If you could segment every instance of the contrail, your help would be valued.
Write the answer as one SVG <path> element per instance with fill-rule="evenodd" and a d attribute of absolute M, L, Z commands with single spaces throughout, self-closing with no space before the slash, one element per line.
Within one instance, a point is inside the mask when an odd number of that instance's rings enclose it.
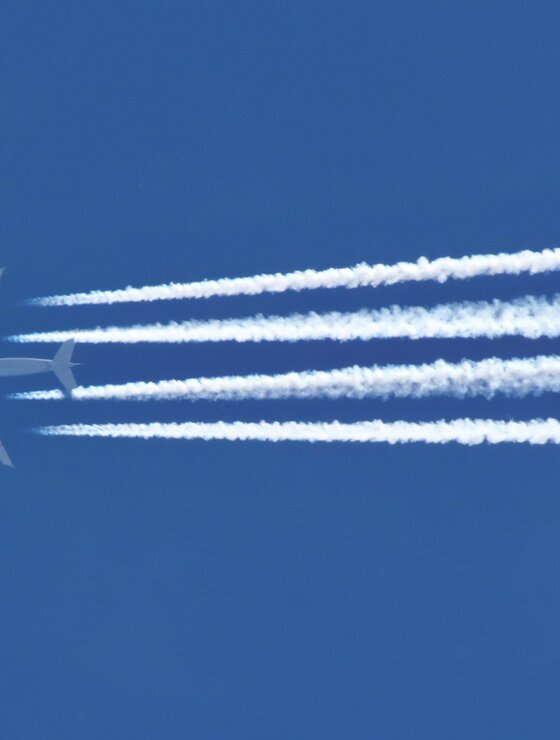
<path fill-rule="evenodd" d="M 78 387 L 72 393 L 73 398 L 79 400 L 123 400 L 127 401 L 174 400 L 242 400 L 250 399 L 319 398 L 411 397 L 416 398 L 438 395 L 462 398 L 479 395 L 489 398 L 499 393 L 511 396 L 523 396 L 560 391 L 560 356 L 538 356 L 533 358 L 504 360 L 492 357 L 478 362 L 464 360 L 456 364 L 440 360 L 430 364 L 362 367 L 356 366 L 327 371 L 306 371 L 272 375 L 258 374 L 243 376 L 204 377 L 181 380 L 164 380 L 156 382 L 133 382 L 117 385 Z M 30 400 L 60 400 L 66 397 L 59 389 L 11 394 L 10 398 Z"/>
<path fill-rule="evenodd" d="M 333 340 L 340 341 L 365 340 L 388 338 L 465 338 L 484 337 L 491 338 L 515 335 L 531 338 L 560 336 L 560 294 L 550 299 L 527 296 L 511 302 L 467 302 L 441 305 L 430 308 L 393 306 L 377 310 L 363 310 L 355 313 L 295 314 L 288 316 L 258 316 L 236 319 L 199 321 L 126 327 L 112 327 L 28 333 L 8 337 L 12 342 L 61 342 L 71 339 L 84 343 L 133 343 L 146 342 L 169 343 L 233 341 L 238 342 Z"/>
<path fill-rule="evenodd" d="M 96 291 L 37 298 L 29 302 L 34 305 L 49 306 L 68 306 L 90 304 L 106 304 L 194 298 L 208 298 L 214 296 L 252 295 L 323 288 L 355 288 L 365 286 L 374 287 L 412 281 L 436 281 L 442 283 L 450 279 L 465 279 L 478 276 L 506 274 L 515 275 L 523 273 L 536 274 L 560 269 L 560 248 L 537 251 L 526 250 L 510 254 L 504 253 L 466 256 L 459 258 L 444 257 L 432 260 L 422 257 L 416 262 L 402 262 L 392 265 L 379 264 L 369 265 L 364 263 L 348 268 L 333 268 L 319 271 L 311 269 L 287 273 L 265 274 L 240 278 L 226 278 L 187 283 L 176 283 L 106 291 Z"/>
<path fill-rule="evenodd" d="M 196 422 L 176 423 L 120 424 L 78 424 L 42 427 L 34 431 L 44 435 L 83 437 L 191 439 L 214 440 L 250 440 L 274 442 L 287 441 L 328 442 L 382 442 L 392 444 L 418 442 L 441 444 L 453 442 L 466 445 L 475 445 L 484 443 L 495 444 L 506 442 L 526 443 L 540 445 L 551 443 L 560 445 L 560 420 L 550 418 L 546 420 L 537 419 L 528 421 L 502 421 L 479 419 L 462 419 L 420 423 L 400 421 L 389 423 L 378 420 L 353 423 L 341 423 L 337 421 L 328 423 L 276 422 L 271 423 L 262 421 L 257 423 L 233 422 L 200 423 Z"/>

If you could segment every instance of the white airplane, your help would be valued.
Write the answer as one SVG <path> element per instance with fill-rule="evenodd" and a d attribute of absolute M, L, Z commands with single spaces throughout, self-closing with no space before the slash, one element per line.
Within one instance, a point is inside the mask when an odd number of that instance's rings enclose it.
<path fill-rule="evenodd" d="M 71 361 L 72 354 L 74 347 L 74 340 L 72 339 L 63 343 L 52 360 L 32 358 L 0 358 L 0 377 L 10 377 L 24 375 L 29 375 L 49 372 L 53 371 L 60 381 L 64 388 L 67 396 L 71 396 L 72 391 L 77 385 L 71 368 L 77 364 Z"/>
<path fill-rule="evenodd" d="M 72 391 L 77 385 L 72 370 L 76 363 L 71 362 L 74 345 L 74 340 L 68 340 L 62 344 L 55 356 L 52 360 L 32 358 L 0 358 L 0 377 L 7 377 L 36 374 L 53 371 L 63 386 L 67 396 L 71 397 Z M 13 467 L 13 464 L 5 448 L 0 441 L 0 463 Z M 3 271 L 3 267 L 0 271 L 0 278 Z"/>

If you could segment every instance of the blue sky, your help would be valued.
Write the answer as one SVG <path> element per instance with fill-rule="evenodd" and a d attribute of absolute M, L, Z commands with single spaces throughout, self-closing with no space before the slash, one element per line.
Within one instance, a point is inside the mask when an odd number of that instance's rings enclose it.
<path fill-rule="evenodd" d="M 326 446 L 48 439 L 24 433 L 31 426 L 75 421 L 412 419 L 558 416 L 555 395 L 535 399 L 118 404 L 45 404 L 2 401 L 1 434 L 18 468 L 0 472 L 0 690 L 0 735 L 12 738 L 412 738 L 557 738 L 560 646 L 558 450 L 552 447 Z M 0 290 L 2 335 L 34 330 L 314 310 L 339 310 L 556 293 L 558 276 L 484 278 L 468 282 L 159 304 L 30 310 L 21 301 L 36 295 L 337 265 L 557 246 L 560 229 L 560 183 L 558 7 L 556 3 L 324 2 L 23 2 L 0 10 L 2 106 L 0 114 L 2 286 Z M 84 384 L 369 364 L 557 353 L 558 341 L 501 340 L 170 346 L 78 346 L 79 380 Z M 4 380 L 5 391 L 55 387 L 54 378 Z M 17 351 L 49 356 L 56 347 L 30 346 Z"/>

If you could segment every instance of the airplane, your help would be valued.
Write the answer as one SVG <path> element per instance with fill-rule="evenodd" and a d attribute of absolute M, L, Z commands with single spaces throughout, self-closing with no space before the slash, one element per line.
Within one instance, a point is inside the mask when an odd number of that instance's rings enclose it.
<path fill-rule="evenodd" d="M 72 392 L 77 386 L 77 384 L 71 368 L 78 364 L 71 361 L 75 341 L 72 339 L 63 343 L 52 360 L 31 358 L 0 358 L 0 377 L 9 377 L 42 373 L 52 371 L 57 376 L 64 388 L 66 396 L 71 396 Z"/>
<path fill-rule="evenodd" d="M 71 397 L 73 389 L 78 387 L 71 368 L 80 363 L 71 362 L 75 341 L 71 339 L 63 343 L 52 360 L 31 358 L 0 358 L 0 377 L 8 377 L 43 373 L 53 371 L 63 386 L 67 397 Z M 13 464 L 6 450 L 0 440 L 0 463 L 13 468 Z M 0 278 L 4 270 L 0 269 Z"/>
<path fill-rule="evenodd" d="M 67 397 L 71 397 L 73 389 L 78 387 L 71 368 L 79 364 L 71 361 L 75 341 L 71 339 L 63 343 L 52 360 L 31 358 L 0 358 L 0 377 L 7 377 L 36 374 L 52 371 L 60 381 Z M 0 440 L 0 463 L 7 466 L 13 467 L 13 463 Z"/>

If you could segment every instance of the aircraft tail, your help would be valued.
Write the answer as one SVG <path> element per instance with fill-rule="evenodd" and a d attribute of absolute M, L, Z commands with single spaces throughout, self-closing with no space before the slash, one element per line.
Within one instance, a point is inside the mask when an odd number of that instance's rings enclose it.
<path fill-rule="evenodd" d="M 75 379 L 71 368 L 76 363 L 72 363 L 72 355 L 75 343 L 73 339 L 63 343 L 52 361 L 52 369 L 55 374 L 64 387 L 67 394 L 71 395 L 72 391 L 77 387 L 77 383 Z"/>

